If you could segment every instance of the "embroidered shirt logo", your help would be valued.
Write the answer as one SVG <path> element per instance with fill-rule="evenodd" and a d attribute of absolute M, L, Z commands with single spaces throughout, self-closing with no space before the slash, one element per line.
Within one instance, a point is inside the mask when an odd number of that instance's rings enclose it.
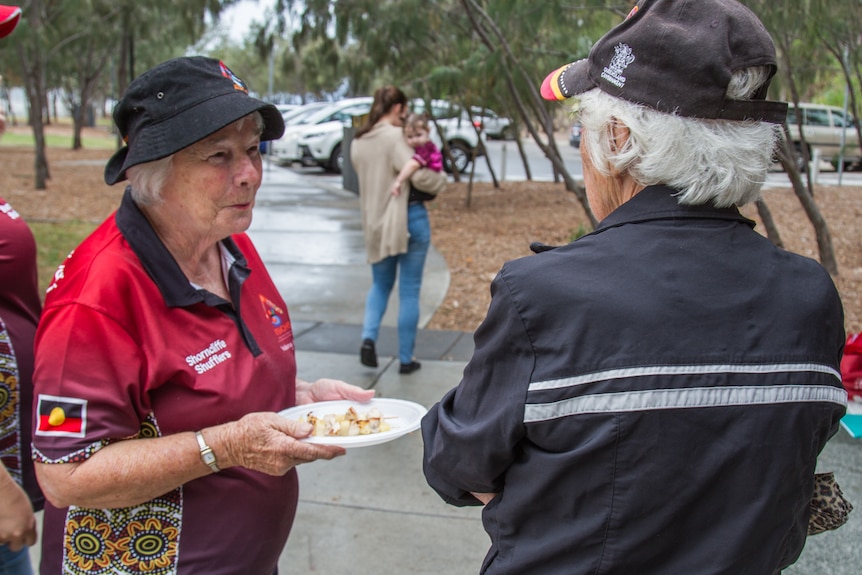
<path fill-rule="evenodd" d="M 47 436 L 85 437 L 86 425 L 87 401 L 82 399 L 39 394 L 38 398 L 36 435 Z"/>
<path fill-rule="evenodd" d="M 604 68 L 601 77 L 619 88 L 623 88 L 627 78 L 623 75 L 625 70 L 635 59 L 632 49 L 626 44 L 620 43 L 615 48 L 615 54 L 608 66 Z"/>
<path fill-rule="evenodd" d="M 195 369 L 198 374 L 202 374 L 210 370 L 231 358 L 232 356 L 224 340 L 219 339 L 214 341 L 205 349 L 195 354 L 189 355 L 185 358 L 187 364 Z"/>
<path fill-rule="evenodd" d="M 291 324 L 287 315 L 283 309 L 262 294 L 259 294 L 259 299 L 266 317 L 269 321 L 273 329 L 273 331 L 282 350 L 287 351 L 293 349 L 292 332 Z"/>
<path fill-rule="evenodd" d="M 2 203 L 0 206 L 0 213 L 7 215 L 10 219 L 15 220 L 19 219 L 20 215 L 13 207 L 8 204 Z"/>

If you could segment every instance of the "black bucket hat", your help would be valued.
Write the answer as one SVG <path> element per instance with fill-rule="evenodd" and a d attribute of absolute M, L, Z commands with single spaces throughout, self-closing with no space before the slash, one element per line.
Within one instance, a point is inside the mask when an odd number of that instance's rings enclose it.
<path fill-rule="evenodd" d="M 749 120 L 783 124 L 788 104 L 765 100 L 768 83 L 750 100 L 729 100 L 725 95 L 733 72 L 753 66 L 767 66 L 771 68 L 770 80 L 777 70 L 775 50 L 771 36 L 755 14 L 735 0 L 641 0 L 623 22 L 606 33 L 592 48 L 587 58 L 561 67 L 547 76 L 541 87 L 541 95 L 548 100 L 562 100 L 588 91 L 597 87 L 608 94 L 664 112 L 689 117 L 740 121 Z"/>
<path fill-rule="evenodd" d="M 113 118 L 126 145 L 115 153 L 106 165 L 104 176 L 107 184 L 112 185 L 126 178 L 126 170 L 135 165 L 164 158 L 201 140 L 253 112 L 260 112 L 265 122 L 261 140 L 268 141 L 280 138 L 284 130 L 283 118 L 275 106 L 249 96 L 245 84 L 221 61 L 205 57 L 183 57 L 167 61 L 152 68 L 135 79 L 114 109 Z"/>

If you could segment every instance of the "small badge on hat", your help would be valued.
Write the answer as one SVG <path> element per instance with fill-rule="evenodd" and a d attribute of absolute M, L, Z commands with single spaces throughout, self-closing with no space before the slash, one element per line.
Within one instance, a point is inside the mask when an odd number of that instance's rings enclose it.
<path fill-rule="evenodd" d="M 226 78 L 230 79 L 233 83 L 236 90 L 241 91 L 248 94 L 248 90 L 240 78 L 233 73 L 224 63 L 220 61 L 219 63 L 222 75 Z"/>
<path fill-rule="evenodd" d="M 626 80 L 624 75 L 625 69 L 636 60 L 631 47 L 626 44 L 620 43 L 615 48 L 615 53 L 610 63 L 603 71 L 601 77 L 619 88 L 624 88 Z"/>

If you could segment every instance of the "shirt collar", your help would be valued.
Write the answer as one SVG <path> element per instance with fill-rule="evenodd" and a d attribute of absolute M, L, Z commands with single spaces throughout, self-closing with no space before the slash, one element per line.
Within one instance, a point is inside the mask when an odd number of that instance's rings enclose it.
<path fill-rule="evenodd" d="M 739 210 L 735 206 L 727 208 L 719 208 L 709 205 L 680 205 L 678 199 L 679 191 L 664 185 L 647 186 L 631 199 L 620 206 L 600 222 L 597 226 L 594 233 L 629 223 L 634 223 L 660 219 L 678 219 L 682 218 L 701 219 L 719 219 L 735 221 L 746 224 L 754 228 L 756 223 L 740 214 Z"/>
<path fill-rule="evenodd" d="M 170 307 L 184 307 L 207 301 L 203 292 L 194 288 L 181 270 L 178 264 L 158 236 L 150 223 L 131 197 L 131 187 L 127 186 L 119 208 L 116 213 L 115 220 L 120 232 L 126 240 L 148 274 L 161 291 L 166 304 Z M 231 237 L 227 237 L 220 242 L 234 259 L 234 266 L 242 267 L 243 275 L 248 276 L 248 267 L 245 258 Z"/>

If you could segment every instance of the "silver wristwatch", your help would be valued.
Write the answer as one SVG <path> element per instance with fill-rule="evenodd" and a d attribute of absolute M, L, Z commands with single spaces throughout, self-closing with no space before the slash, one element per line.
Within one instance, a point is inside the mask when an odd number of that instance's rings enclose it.
<path fill-rule="evenodd" d="M 200 457 L 204 464 L 206 464 L 212 471 L 218 473 L 220 469 L 217 464 L 215 455 L 212 450 L 207 444 L 201 432 L 196 430 L 195 434 L 200 450 Z"/>

